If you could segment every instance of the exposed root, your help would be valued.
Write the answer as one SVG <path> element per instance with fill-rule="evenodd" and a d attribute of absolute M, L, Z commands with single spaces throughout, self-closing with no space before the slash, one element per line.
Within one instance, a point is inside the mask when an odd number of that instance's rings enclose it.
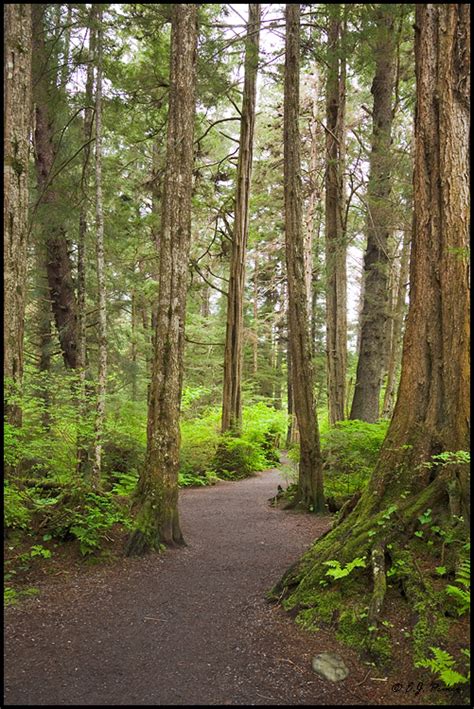
<path fill-rule="evenodd" d="M 126 557 L 140 556 L 144 555 L 148 550 L 149 552 L 151 546 L 145 534 L 140 530 L 134 530 L 130 536 L 126 544 L 124 552 Z"/>
<path fill-rule="evenodd" d="M 386 575 L 385 570 L 384 547 L 381 543 L 377 543 L 372 550 L 371 558 L 373 573 L 374 585 L 372 597 L 369 607 L 368 614 L 368 620 L 369 626 L 377 626 L 379 621 L 380 616 L 384 601 L 386 590 Z"/>

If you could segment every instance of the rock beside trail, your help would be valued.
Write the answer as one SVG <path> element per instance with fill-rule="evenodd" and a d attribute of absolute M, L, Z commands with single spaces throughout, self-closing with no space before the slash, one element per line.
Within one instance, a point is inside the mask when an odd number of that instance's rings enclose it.
<path fill-rule="evenodd" d="M 313 657 L 312 662 L 313 671 L 325 679 L 335 682 L 341 681 L 347 677 L 349 673 L 348 669 L 341 658 L 337 655 L 330 653 L 323 653 Z"/>

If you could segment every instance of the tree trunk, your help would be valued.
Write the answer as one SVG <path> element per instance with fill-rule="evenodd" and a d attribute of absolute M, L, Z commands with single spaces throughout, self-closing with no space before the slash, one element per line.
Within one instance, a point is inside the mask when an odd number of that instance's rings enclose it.
<path fill-rule="evenodd" d="M 318 108 L 319 80 L 317 67 L 314 67 L 311 79 L 311 113 L 309 123 L 310 154 L 309 159 L 309 192 L 305 223 L 305 278 L 308 306 L 308 314 L 311 324 L 313 319 L 313 302 L 314 298 L 313 275 L 313 247 L 317 208 L 321 196 L 317 181 L 320 158 L 320 146 L 318 122 Z M 314 340 L 312 336 L 312 343 L 314 349 Z"/>
<path fill-rule="evenodd" d="M 404 232 L 398 281 L 397 286 L 397 294 L 393 316 L 392 346 L 389 357 L 386 386 L 382 409 L 382 418 L 390 418 L 392 414 L 395 401 L 397 377 L 400 365 L 402 347 L 403 331 L 403 322 L 406 309 L 406 294 L 409 276 L 410 256 L 410 243 L 411 235 L 408 230 Z"/>
<path fill-rule="evenodd" d="M 302 231 L 301 171 L 300 158 L 299 111 L 300 8 L 299 4 L 286 4 L 286 33 L 284 111 L 284 175 L 286 258 L 288 289 L 289 327 L 293 397 L 300 436 L 300 458 L 297 494 L 294 503 L 318 513 L 324 511 L 324 502 L 321 455 L 313 388 L 313 368 L 311 352 L 310 323 L 308 316 L 307 297 L 304 273 L 304 239 Z"/>
<path fill-rule="evenodd" d="M 90 169 L 90 142 L 91 138 L 94 112 L 92 103 L 93 99 L 95 40 L 96 30 L 94 26 L 96 5 L 91 5 L 89 17 L 89 46 L 85 93 L 85 101 L 83 125 L 83 138 L 84 142 L 81 184 L 82 198 L 80 209 L 77 249 L 77 301 L 78 323 L 78 353 L 77 364 L 79 371 L 79 398 L 78 413 L 79 423 L 77 441 L 77 473 L 82 476 L 87 474 L 89 443 L 82 431 L 82 425 L 88 413 L 88 397 L 86 387 L 87 349 L 86 322 L 86 265 L 88 221 L 87 221 Z"/>
<path fill-rule="evenodd" d="M 253 361 L 253 375 L 256 376 L 258 371 L 258 335 L 259 337 L 258 328 L 258 259 L 257 252 L 255 252 L 254 261 L 253 288 L 253 337 L 252 341 Z"/>
<path fill-rule="evenodd" d="M 415 126 L 414 216 L 410 279 L 410 301 L 403 347 L 401 379 L 394 414 L 373 475 L 354 510 L 313 546 L 310 552 L 289 570 L 273 590 L 273 595 L 280 598 L 291 593 L 285 607 L 318 608 L 323 594 L 320 583 L 326 575 L 325 561 L 335 559 L 342 565 L 358 557 L 369 558 L 384 548 L 386 561 L 390 562 L 399 553 L 416 555 L 419 551 L 414 534 L 419 516 L 429 508 L 432 519 L 445 524 L 450 515 L 449 499 L 454 485 L 460 495 L 464 519 L 469 520 L 468 465 L 434 463 L 432 456 L 441 452 L 467 450 L 469 443 L 469 295 L 467 251 L 469 228 L 469 4 L 417 5 L 415 50 L 417 99 Z M 368 606 L 366 578 L 358 582 L 355 572 L 350 585 L 355 595 L 351 600 L 351 613 Z M 341 613 L 350 600 L 344 595 L 338 602 Z M 413 588 L 406 586 L 410 604 L 414 602 Z M 429 601 L 425 596 L 420 610 Z"/>
<path fill-rule="evenodd" d="M 344 31 L 341 19 L 341 6 L 337 4 L 329 21 L 328 36 L 328 62 L 326 108 L 327 113 L 326 142 L 327 167 L 325 184 L 326 238 L 326 258 L 327 366 L 329 418 L 331 424 L 345 418 L 345 397 L 347 361 L 347 302 L 346 248 L 343 217 L 345 209 L 344 179 L 345 137 L 345 59 L 342 55 L 342 35 Z"/>
<path fill-rule="evenodd" d="M 4 414 L 7 422 L 21 427 L 21 406 L 14 398 L 21 393 L 23 373 L 23 342 L 25 307 L 25 292 L 28 222 L 28 185 L 29 139 L 31 108 L 31 81 L 32 33 L 31 4 L 7 4 L 4 8 L 5 36 L 4 55 L 4 87 L 5 91 L 4 112 L 4 309 Z"/>
<path fill-rule="evenodd" d="M 47 377 L 51 370 L 51 359 L 53 339 L 52 334 L 52 314 L 45 265 L 44 244 L 38 234 L 34 240 L 35 248 L 36 286 L 37 293 L 36 302 L 36 315 L 35 319 L 37 330 L 36 329 L 39 347 L 38 369 L 41 374 L 39 384 L 36 395 L 41 402 L 41 420 L 43 428 L 48 432 L 51 424 L 50 403 L 50 395 Z"/>
<path fill-rule="evenodd" d="M 396 50 L 393 7 L 389 5 L 380 5 L 376 14 L 376 45 L 374 49 L 376 68 L 371 90 L 374 98 L 373 107 L 373 125 L 372 148 L 370 158 L 370 173 L 367 191 L 367 246 L 364 261 L 364 297 L 361 323 L 360 346 L 355 386 L 350 418 L 371 422 L 378 421 L 380 408 L 379 403 L 384 364 L 384 340 L 388 303 L 389 242 L 393 209 L 390 201 L 392 160 L 391 153 L 391 134 L 393 118 L 392 106 L 395 82 Z"/>
<path fill-rule="evenodd" d="M 99 352 L 98 386 L 95 431 L 94 460 L 92 474 L 93 486 L 98 487 L 100 483 L 103 429 L 105 417 L 107 365 L 107 327 L 106 304 L 105 260 L 104 251 L 104 223 L 102 185 L 102 37 L 102 8 L 99 4 L 97 8 L 97 43 L 95 119 L 96 126 L 95 139 L 96 218 L 96 254 L 97 272 L 99 325 L 98 330 Z"/>
<path fill-rule="evenodd" d="M 239 157 L 237 169 L 234 230 L 232 244 L 228 293 L 226 335 L 224 362 L 223 406 L 222 411 L 222 433 L 227 431 L 236 432 L 240 431 L 242 420 L 241 384 L 242 374 L 243 304 L 245 281 L 245 265 L 248 231 L 248 210 L 252 165 L 253 141 L 255 118 L 256 84 L 257 74 L 261 6 L 257 4 L 249 4 L 249 14 L 246 44 L 244 89 L 241 116 Z"/>
<path fill-rule="evenodd" d="M 72 275 L 72 268 L 61 210 L 62 206 L 58 192 L 54 188 L 54 167 L 57 163 L 56 123 L 54 113 L 58 100 L 58 91 L 48 63 L 49 52 L 46 47 L 45 38 L 46 29 L 44 19 L 46 5 L 32 5 L 33 29 L 33 49 L 35 60 L 32 65 L 33 71 L 33 96 L 35 103 L 35 162 L 39 195 L 38 200 L 40 206 L 47 256 L 47 273 L 53 312 L 66 368 L 77 368 L 78 352 L 77 306 Z"/>
<path fill-rule="evenodd" d="M 195 75 L 197 32 L 197 4 L 177 4 L 172 7 L 171 38 L 170 95 L 166 166 L 159 245 L 160 255 L 160 273 L 156 335 L 154 339 L 154 358 L 149 400 L 146 461 L 139 480 L 137 499 L 138 509 L 134 530 L 126 546 L 127 555 L 141 554 L 148 549 L 159 549 L 160 544 L 182 544 L 184 540 L 180 529 L 178 509 L 178 480 L 180 440 L 179 417 L 183 372 L 184 334 L 191 226 L 191 206 L 193 159 L 193 141 L 195 106 Z"/>

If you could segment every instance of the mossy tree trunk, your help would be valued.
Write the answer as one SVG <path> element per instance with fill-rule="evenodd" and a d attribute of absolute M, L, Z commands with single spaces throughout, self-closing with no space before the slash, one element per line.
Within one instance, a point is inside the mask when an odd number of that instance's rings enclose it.
<path fill-rule="evenodd" d="M 137 511 L 134 530 L 129 539 L 126 548 L 126 555 L 138 555 L 149 549 L 158 549 L 161 544 L 171 545 L 184 543 L 180 528 L 178 509 L 178 481 L 180 440 L 179 415 L 183 373 L 184 333 L 191 225 L 191 209 L 195 99 L 195 77 L 197 30 L 197 4 L 177 4 L 172 7 L 170 78 L 170 99 L 168 125 L 166 166 L 159 243 L 159 261 L 160 265 L 157 321 L 154 342 L 154 355 L 149 399 L 146 460 L 140 475 L 137 493 Z"/>
<path fill-rule="evenodd" d="M 286 4 L 286 39 L 284 105 L 284 167 L 286 258 L 288 289 L 288 312 L 293 402 L 300 436 L 300 458 L 297 494 L 293 503 L 317 512 L 324 511 L 324 499 L 319 434 L 314 397 L 312 353 L 307 293 L 305 281 L 305 264 L 302 216 L 299 116 L 300 10 L 298 4 Z"/>
<path fill-rule="evenodd" d="M 4 84 L 5 90 L 4 113 L 4 304 L 4 366 L 5 388 L 4 411 L 7 420 L 14 425 L 21 425 L 21 408 L 17 402 L 8 400 L 10 385 L 18 394 L 21 389 L 23 373 L 23 344 L 28 222 L 28 184 L 29 138 L 31 107 L 31 66 L 32 48 L 31 43 L 32 25 L 30 4 L 6 4 L 4 10 L 5 32 L 4 59 Z"/>
<path fill-rule="evenodd" d="M 310 549 L 283 577 L 273 590 L 273 597 L 289 596 L 288 606 L 311 609 L 324 594 L 319 583 L 327 581 L 325 561 L 337 560 L 342 566 L 358 557 L 375 560 L 374 577 L 381 575 L 381 548 L 411 543 L 418 516 L 431 507 L 433 516 L 450 517 L 449 501 L 453 485 L 458 489 L 463 517 L 469 519 L 468 469 L 466 465 L 422 465 L 440 452 L 466 450 L 469 444 L 469 302 L 467 249 L 469 229 L 469 5 L 417 5 L 415 40 L 417 95 L 415 131 L 414 216 L 410 281 L 410 303 L 403 346 L 401 379 L 394 414 L 372 478 L 353 511 Z M 371 605 L 371 612 L 380 607 L 379 596 Z M 373 587 L 378 592 L 384 585 L 379 580 Z M 368 587 L 364 580 L 362 592 Z"/>
<path fill-rule="evenodd" d="M 241 117 L 239 159 L 237 167 L 235 213 L 227 302 L 227 315 L 224 363 L 224 375 L 222 421 L 222 434 L 227 431 L 238 433 L 242 424 L 242 412 L 241 391 L 242 369 L 243 313 L 243 305 L 245 282 L 245 269 L 248 234 L 248 213 L 252 164 L 255 117 L 257 70 L 258 62 L 260 18 L 261 8 L 260 4 L 250 4 L 246 44 L 244 88 Z"/>

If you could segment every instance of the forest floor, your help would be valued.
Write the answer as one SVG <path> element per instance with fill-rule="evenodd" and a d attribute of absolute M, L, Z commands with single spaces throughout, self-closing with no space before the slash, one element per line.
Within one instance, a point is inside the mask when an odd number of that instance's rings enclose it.
<path fill-rule="evenodd" d="M 329 630 L 312 633 L 301 630 L 281 607 L 265 602 L 265 593 L 313 541 L 329 527 L 332 519 L 276 509 L 267 502 L 276 492 L 277 484 L 284 482 L 282 473 L 273 469 L 238 482 L 220 482 L 213 487 L 187 489 L 180 492 L 180 518 L 187 546 L 131 560 L 116 555 L 106 564 L 91 566 L 66 557 L 49 567 L 53 571 L 27 580 L 39 589 L 39 594 L 5 610 L 5 705 L 340 705 L 421 704 L 428 701 L 426 690 L 415 695 L 417 678 L 408 657 L 399 656 L 390 675 L 362 663 L 351 649 L 340 644 Z M 322 651 L 340 654 L 351 673 L 338 684 L 320 678 L 311 670 L 311 658 Z M 410 681 L 415 682 L 408 695 L 406 689 Z"/>

